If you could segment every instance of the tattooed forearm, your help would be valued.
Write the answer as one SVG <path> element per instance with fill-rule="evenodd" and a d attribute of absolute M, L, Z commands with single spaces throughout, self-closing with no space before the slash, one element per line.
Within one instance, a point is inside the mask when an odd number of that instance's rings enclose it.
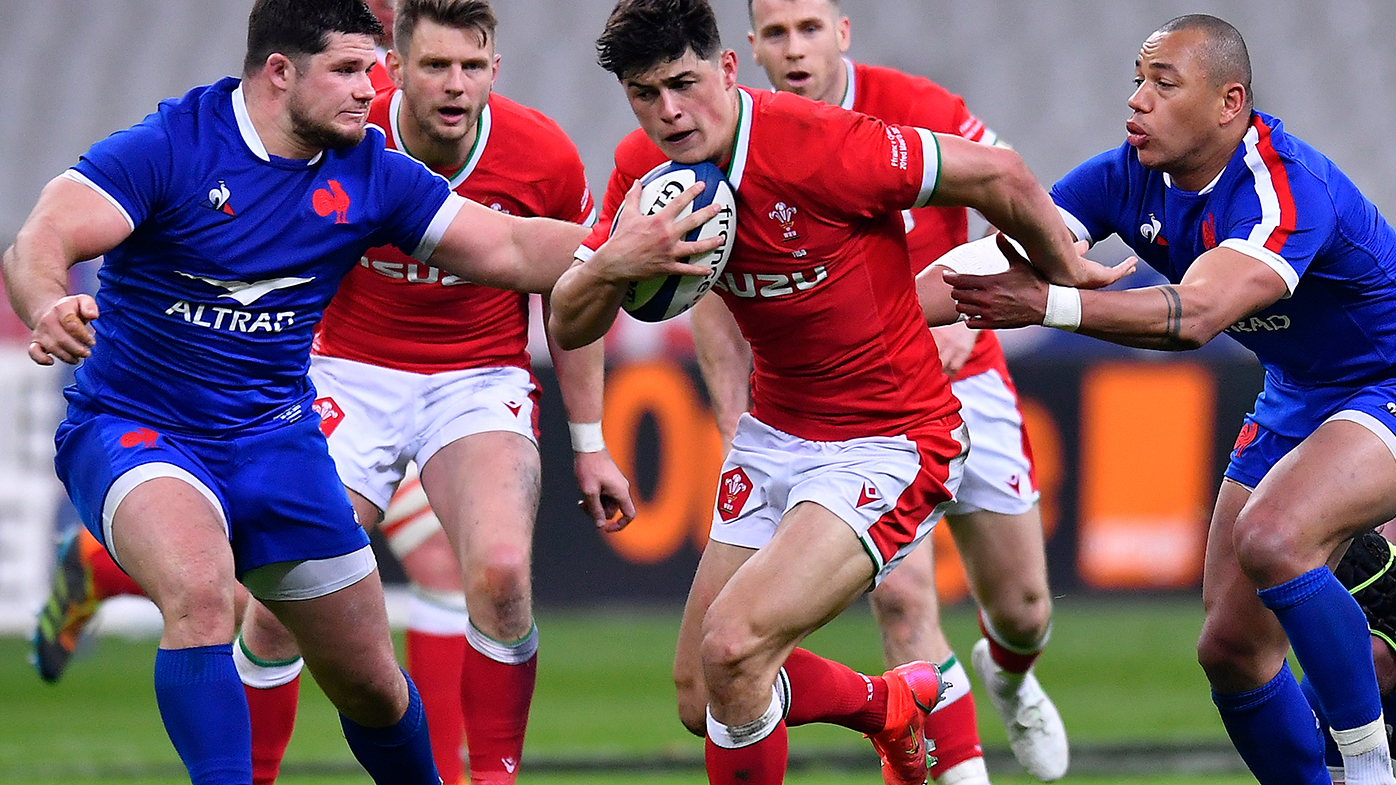
<path fill-rule="evenodd" d="M 1167 308 L 1166 337 L 1171 340 L 1177 340 L 1181 335 L 1182 309 L 1181 299 L 1174 286 L 1163 286 L 1159 289 L 1165 297 Z"/>

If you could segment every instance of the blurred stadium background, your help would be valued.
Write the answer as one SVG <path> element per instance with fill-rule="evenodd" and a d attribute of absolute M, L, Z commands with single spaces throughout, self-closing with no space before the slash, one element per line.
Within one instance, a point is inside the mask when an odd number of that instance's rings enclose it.
<path fill-rule="evenodd" d="M 1240 781 L 1191 653 L 1201 615 L 1197 596 L 1207 511 L 1237 424 L 1261 384 L 1258 366 L 1226 339 L 1192 355 L 1170 356 L 1112 348 L 1077 337 L 1030 328 L 1003 337 L 1023 398 L 1037 457 L 1059 620 L 1053 645 L 1040 665 L 1078 743 L 1077 771 L 1139 775 L 1139 782 L 1172 782 L 1156 772 L 1219 772 L 1217 782 Z M 1256 104 L 1334 158 L 1379 206 L 1396 210 L 1396 161 L 1381 130 L 1396 122 L 1396 54 L 1389 42 L 1396 6 L 1387 0 L 1160 0 L 1147 4 L 1095 0 L 842 0 L 854 26 L 853 57 L 929 76 L 964 96 L 972 110 L 1013 144 L 1045 183 L 1121 140 L 1137 45 L 1158 25 L 1177 14 L 1203 11 L 1228 19 L 1246 36 L 1254 65 Z M 537 541 L 537 593 L 547 645 L 529 744 L 529 754 L 542 763 L 528 781 L 587 781 L 587 767 L 651 768 L 653 782 L 693 780 L 701 748 L 672 721 L 667 670 L 678 607 L 704 539 L 719 457 L 715 430 L 695 373 L 687 324 L 682 318 L 657 326 L 622 321 L 608 338 L 610 369 L 606 421 L 607 442 L 641 489 L 643 519 L 621 536 L 603 539 L 577 516 L 561 413 L 545 403 L 545 490 Z M 61 413 L 62 370 L 34 367 L 24 356 L 25 329 L 0 308 L 0 697 L 0 781 L 179 781 L 148 690 L 151 641 L 102 640 L 58 690 L 43 688 L 22 663 L 25 636 L 45 592 L 60 490 L 51 473 L 52 429 Z M 0 242 L 8 245 L 43 185 L 96 139 L 138 121 L 162 99 L 240 69 L 249 0 L 0 0 L 0 70 Z M 593 44 L 611 0 L 495 0 L 503 64 L 497 90 L 555 117 L 578 144 L 594 189 L 604 186 L 614 143 L 636 124 L 613 80 L 595 65 Z M 342 782 L 355 776 L 328 710 L 309 711 L 293 748 L 288 782 Z M 861 748 L 841 735 L 791 735 L 805 765 L 799 782 L 868 781 Z M 875 629 L 857 608 L 819 641 L 860 667 L 879 671 Z M 726 44 L 739 52 L 744 84 L 769 86 L 749 57 L 744 0 L 715 0 Z M 154 628 L 150 608 L 129 602 L 105 611 L 100 628 L 147 639 Z M 943 595 L 963 600 L 964 584 L 946 537 L 938 541 Z M 993 717 L 982 725 L 995 772 L 1015 772 Z M 950 618 L 953 639 L 964 653 L 974 637 L 964 603 Z M 558 401 L 545 351 L 535 351 L 548 402 Z M 1121 245 L 1103 245 L 1097 258 L 1123 255 Z M 610 768 L 594 780 L 618 781 Z"/>

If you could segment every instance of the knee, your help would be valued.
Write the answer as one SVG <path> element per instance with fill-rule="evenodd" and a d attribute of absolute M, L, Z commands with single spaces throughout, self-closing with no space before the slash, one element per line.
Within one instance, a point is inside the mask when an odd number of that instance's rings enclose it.
<path fill-rule="evenodd" d="M 1197 659 L 1211 685 L 1220 692 L 1242 692 L 1260 685 L 1273 676 L 1284 663 L 1283 652 L 1276 655 L 1262 646 L 1252 637 L 1240 632 L 1219 631 L 1205 623 L 1197 647 Z"/>
<path fill-rule="evenodd" d="M 233 581 L 212 580 L 194 583 L 172 591 L 161 592 L 159 605 L 166 632 L 165 644 L 177 648 L 226 643 L 233 639 L 236 623 Z"/>
<path fill-rule="evenodd" d="M 1051 601 L 1045 586 L 1038 588 L 1025 588 L 983 609 L 994 630 L 1009 644 L 1026 648 L 1039 646 L 1047 634 L 1051 619 L 1052 609 Z"/>
<path fill-rule="evenodd" d="M 704 621 L 700 653 L 704 674 L 710 672 L 736 674 L 760 651 L 762 642 L 754 630 L 742 619 L 713 613 L 711 609 Z"/>
<path fill-rule="evenodd" d="M 1287 516 L 1274 514 L 1267 510 L 1246 508 L 1237 518 L 1233 533 L 1233 542 L 1238 562 L 1248 579 L 1258 588 L 1264 588 L 1282 583 L 1308 571 L 1311 567 L 1306 565 L 1308 554 L 1303 553 L 1303 544 Z"/>
<path fill-rule="evenodd" d="M 929 613 L 936 613 L 934 586 L 922 587 L 903 580 L 895 580 L 895 571 L 869 595 L 873 611 L 880 624 L 884 625 L 896 625 L 924 617 Z"/>
<path fill-rule="evenodd" d="M 392 669 L 352 674 L 339 674 L 335 678 L 323 680 L 322 686 L 328 683 L 333 685 L 327 692 L 340 713 L 353 722 L 366 727 L 386 727 L 399 721 L 406 712 L 408 701 L 408 696 L 405 679 L 395 665 Z"/>

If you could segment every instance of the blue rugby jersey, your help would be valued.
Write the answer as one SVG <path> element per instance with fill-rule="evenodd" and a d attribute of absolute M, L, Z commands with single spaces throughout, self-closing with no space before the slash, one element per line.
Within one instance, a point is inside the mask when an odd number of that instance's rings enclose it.
<path fill-rule="evenodd" d="M 371 125 L 364 140 L 352 148 L 325 151 L 309 161 L 270 157 L 249 120 L 238 79 L 228 78 L 164 102 L 145 120 L 94 145 L 66 175 L 98 190 L 125 215 L 134 232 L 108 255 L 99 274 L 97 340 L 91 357 L 79 368 L 68 398 L 83 409 L 113 413 L 155 426 L 196 434 L 262 430 L 311 413 L 312 386 L 306 375 L 314 327 L 342 278 L 370 247 L 391 244 L 425 262 L 463 201 L 452 193 L 446 181 L 403 153 L 385 150 L 383 132 Z"/>
<path fill-rule="evenodd" d="M 1285 280 L 1288 296 L 1227 328 L 1226 333 L 1254 352 L 1266 370 L 1266 384 L 1255 413 L 1262 425 L 1283 432 L 1302 431 L 1317 423 L 1284 422 L 1304 409 L 1316 417 L 1324 400 L 1338 398 L 1355 389 L 1392 380 L 1396 355 L 1396 232 L 1336 165 L 1305 142 L 1287 134 L 1278 119 L 1256 111 L 1242 143 L 1218 179 L 1196 194 L 1173 187 L 1167 175 L 1144 168 L 1128 143 L 1094 157 L 1071 171 L 1050 192 L 1076 236 L 1093 243 L 1114 233 L 1171 282 L 1178 283 L 1197 256 L 1220 245 L 1263 261 Z"/>

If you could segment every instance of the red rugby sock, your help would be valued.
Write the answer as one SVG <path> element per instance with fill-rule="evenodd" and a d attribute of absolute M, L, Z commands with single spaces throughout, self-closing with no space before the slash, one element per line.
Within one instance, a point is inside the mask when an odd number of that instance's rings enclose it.
<path fill-rule="evenodd" d="M 462 706 L 461 677 L 467 643 L 464 635 L 438 635 L 408 628 L 405 647 L 408 670 L 419 691 L 429 726 L 431 743 L 438 772 L 446 785 L 458 785 L 464 781 L 464 763 L 462 755 L 464 732 L 464 717 Z"/>
<path fill-rule="evenodd" d="M 874 734 L 883 730 L 886 720 L 888 688 L 880 676 L 865 676 L 840 663 L 823 658 L 807 650 L 795 648 L 783 667 L 790 683 L 790 704 L 784 724 L 795 726 L 813 722 L 827 722 L 847 727 L 865 734 Z"/>

